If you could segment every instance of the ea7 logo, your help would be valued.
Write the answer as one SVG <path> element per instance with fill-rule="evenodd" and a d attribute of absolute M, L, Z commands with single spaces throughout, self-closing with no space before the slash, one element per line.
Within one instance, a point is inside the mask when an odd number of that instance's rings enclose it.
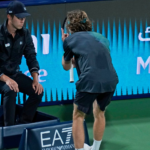
<path fill-rule="evenodd" d="M 65 144 L 69 144 L 71 139 L 72 133 L 72 127 L 68 127 L 70 128 L 62 128 L 61 135 L 60 133 L 57 128 L 54 132 L 54 134 L 53 138 L 49 138 L 52 137 L 50 133 L 50 131 L 48 131 L 40 132 L 41 138 L 41 144 L 42 148 L 47 147 L 55 146 L 55 142 L 58 141 L 63 145 Z M 52 144 L 45 144 L 43 143 L 47 143 L 51 142 L 52 140 Z M 61 150 L 61 146 L 56 147 Z M 67 135 L 65 134 L 63 133 L 67 133 Z"/>

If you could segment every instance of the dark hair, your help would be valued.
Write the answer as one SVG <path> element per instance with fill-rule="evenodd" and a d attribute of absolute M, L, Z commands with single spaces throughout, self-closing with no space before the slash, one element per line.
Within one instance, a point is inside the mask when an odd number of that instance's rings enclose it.
<path fill-rule="evenodd" d="M 13 20 L 14 15 L 15 14 L 9 14 Z"/>
<path fill-rule="evenodd" d="M 67 25 L 66 27 L 71 30 L 71 32 L 87 31 L 91 31 L 92 29 L 92 24 L 87 15 L 85 11 L 79 10 L 73 10 L 75 11 L 71 11 L 67 13 Z"/>

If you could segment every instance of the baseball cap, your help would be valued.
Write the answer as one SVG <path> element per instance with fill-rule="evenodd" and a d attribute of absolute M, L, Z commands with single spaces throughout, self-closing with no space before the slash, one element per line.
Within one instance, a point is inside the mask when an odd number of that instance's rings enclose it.
<path fill-rule="evenodd" d="M 7 14 L 13 14 L 18 18 L 24 18 L 30 15 L 29 12 L 28 14 L 26 8 L 24 4 L 18 1 L 12 1 L 14 2 L 10 2 L 7 8 Z"/>

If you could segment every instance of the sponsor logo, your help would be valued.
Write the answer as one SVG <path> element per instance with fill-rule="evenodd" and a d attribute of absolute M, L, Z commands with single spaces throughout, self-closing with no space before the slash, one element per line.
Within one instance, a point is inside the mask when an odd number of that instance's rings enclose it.
<path fill-rule="evenodd" d="M 145 63 L 142 58 L 143 57 L 137 57 L 137 74 L 140 74 L 141 72 L 141 66 L 143 69 L 147 69 L 145 68 L 149 65 L 148 73 L 150 74 L 150 55 L 146 61 Z"/>
<path fill-rule="evenodd" d="M 150 37 L 142 37 L 142 33 L 143 34 L 141 31 L 138 36 L 138 39 L 143 42 L 145 42 L 150 41 Z M 147 27 L 145 33 L 145 35 L 150 33 L 150 27 Z"/>
<path fill-rule="evenodd" d="M 43 49 L 42 47 L 43 51 L 42 49 L 44 55 L 49 54 L 50 40 L 50 34 L 41 34 L 41 36 L 43 40 Z M 31 34 L 35 48 L 36 54 L 37 52 L 37 47 L 38 41 L 36 36 L 32 35 Z"/>
<path fill-rule="evenodd" d="M 62 128 L 62 130 L 54 129 L 56 130 L 52 133 L 54 134 L 52 137 L 51 131 L 46 131 L 40 132 L 41 142 L 41 144 L 42 150 L 59 150 L 74 149 L 74 145 L 75 144 L 71 143 L 72 133 L 72 127 L 67 127 L 69 128 Z"/>
<path fill-rule="evenodd" d="M 53 147 L 49 148 L 51 147 L 47 148 L 42 148 L 42 150 L 74 150 L 74 144 L 68 144 L 70 145 L 66 145 Z"/>
<path fill-rule="evenodd" d="M 6 46 L 4 47 L 9 47 L 10 45 L 10 43 L 8 43 L 4 45 Z"/>
<path fill-rule="evenodd" d="M 48 74 L 46 70 L 44 69 L 40 69 L 39 72 L 38 81 L 41 82 L 46 82 L 46 80 L 44 79 L 42 79 L 48 75 Z M 29 70 L 28 70 L 23 73 L 31 78 L 31 75 Z"/>

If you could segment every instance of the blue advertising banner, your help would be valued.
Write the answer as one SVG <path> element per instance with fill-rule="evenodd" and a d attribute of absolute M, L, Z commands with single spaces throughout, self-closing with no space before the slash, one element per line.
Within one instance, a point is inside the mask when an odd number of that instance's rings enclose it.
<path fill-rule="evenodd" d="M 29 29 L 31 33 L 36 50 L 37 54 L 37 58 L 39 62 L 40 66 L 39 77 L 39 81 L 43 86 L 45 90 L 43 99 L 42 101 L 47 103 L 52 102 L 61 103 L 70 102 L 74 99 L 76 90 L 75 83 L 78 79 L 78 77 L 75 68 L 74 71 L 74 83 L 70 83 L 70 71 L 67 72 L 63 70 L 61 63 L 62 58 L 63 54 L 63 44 L 61 38 L 61 26 L 66 15 L 66 12 L 75 9 L 81 9 L 86 11 L 92 21 L 93 27 L 93 31 L 100 33 L 109 39 L 110 43 L 110 52 L 112 57 L 112 61 L 117 72 L 119 79 L 119 83 L 117 87 L 116 91 L 114 95 L 114 99 L 121 99 L 122 97 L 131 96 L 132 98 L 135 96 L 140 97 L 149 96 L 150 82 L 150 20 L 148 15 L 150 12 L 150 0 L 141 1 L 143 0 L 136 0 L 136 6 L 134 0 L 128 1 L 114 1 L 113 2 L 107 1 L 94 2 L 90 2 L 90 6 L 88 3 L 77 3 L 52 5 L 34 6 L 26 7 L 32 15 L 26 22 L 25 27 Z M 24 57 L 23 56 L 21 67 L 22 72 L 29 76 L 30 74 Z M 0 19 L 1 24 L 4 20 L 4 14 L 0 13 L 2 17 Z M 21 103 L 23 102 L 21 93 L 19 96 Z M 4 12 L 4 9 L 1 10 L 0 12 Z M 141 10 L 139 13 L 139 9 Z"/>

